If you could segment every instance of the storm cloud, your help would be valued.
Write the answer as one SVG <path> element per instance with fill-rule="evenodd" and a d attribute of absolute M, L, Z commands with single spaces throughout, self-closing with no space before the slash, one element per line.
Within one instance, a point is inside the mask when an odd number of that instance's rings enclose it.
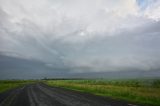
<path fill-rule="evenodd" d="M 29 64 L 25 67 L 21 67 L 22 72 L 29 70 L 28 75 L 36 72 L 37 78 L 46 76 L 53 77 L 58 73 L 61 77 L 74 75 L 76 72 L 78 77 L 78 75 L 86 73 L 97 73 L 127 71 L 131 72 L 136 71 L 150 72 L 160 69 L 160 2 L 156 0 L 84 0 L 33 0 L 0 0 L 0 58 L 1 62 L 0 69 L 0 75 L 9 78 L 14 74 L 9 75 L 9 73 L 14 73 L 20 76 L 19 72 L 14 72 L 11 68 L 15 59 L 15 67 L 24 66 L 21 64 Z M 26 61 L 21 63 L 16 61 Z M 6 58 L 10 58 L 5 62 Z M 6 72 L 7 68 L 9 71 Z M 29 65 L 33 63 L 34 65 Z M 16 76 L 12 78 L 16 78 Z"/>

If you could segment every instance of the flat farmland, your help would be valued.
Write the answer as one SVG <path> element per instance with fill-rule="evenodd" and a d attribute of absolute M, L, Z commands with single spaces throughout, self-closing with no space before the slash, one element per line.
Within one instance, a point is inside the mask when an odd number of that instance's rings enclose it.
<path fill-rule="evenodd" d="M 135 79 L 123 80 L 99 80 L 93 79 L 95 80 L 48 80 L 44 83 L 46 83 L 51 86 L 63 87 L 64 88 L 80 91 L 103 96 L 108 97 L 110 97 L 116 99 L 125 100 L 131 102 L 145 105 L 150 106 L 160 106 L 160 80 L 158 79 L 143 79 L 139 80 Z"/>

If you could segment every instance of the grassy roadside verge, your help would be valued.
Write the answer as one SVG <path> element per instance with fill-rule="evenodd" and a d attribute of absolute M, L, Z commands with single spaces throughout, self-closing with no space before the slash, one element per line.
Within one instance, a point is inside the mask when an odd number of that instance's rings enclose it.
<path fill-rule="evenodd" d="M 56 86 L 79 91 L 86 92 L 98 95 L 110 97 L 117 99 L 128 100 L 126 101 L 134 102 L 139 104 L 143 104 L 147 106 L 160 106 L 160 80 L 120 80 L 122 81 L 114 80 L 109 80 L 111 81 L 103 80 L 48 80 L 44 82 L 50 86 Z"/>
<path fill-rule="evenodd" d="M 1 80 L 0 83 L 0 93 L 4 92 L 11 89 L 23 86 L 27 84 L 33 83 L 36 81 L 30 80 Z"/>

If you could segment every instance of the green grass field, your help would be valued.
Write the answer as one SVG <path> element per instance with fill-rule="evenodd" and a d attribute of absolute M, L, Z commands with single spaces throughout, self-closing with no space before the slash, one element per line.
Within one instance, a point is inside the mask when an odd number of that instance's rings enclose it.
<path fill-rule="evenodd" d="M 44 82 L 50 86 L 56 86 L 79 91 L 86 92 L 98 95 L 110 97 L 116 99 L 120 99 L 136 103 L 141 104 L 152 106 L 160 106 L 160 80 L 158 79 L 147 79 L 143 80 L 48 80 Z"/>
<path fill-rule="evenodd" d="M 95 80 L 91 79 L 93 80 L 45 80 L 41 81 L 49 85 L 50 86 L 56 86 L 74 90 L 77 90 L 82 92 L 86 92 L 98 95 L 110 97 L 116 99 L 120 99 L 128 101 L 133 102 L 140 104 L 144 104 L 148 106 L 160 106 L 160 81 L 159 79 L 155 79 L 133 80 L 135 79 L 129 80 Z M 40 81 L 33 80 L 7 80 L 5 81 L 0 81 L 0 93 L 14 88 L 21 87 L 27 84 L 39 82 Z"/>
<path fill-rule="evenodd" d="M 30 80 L 1 80 L 0 83 L 0 93 L 3 92 L 4 92 L 11 89 L 24 86 L 26 84 L 33 83 L 36 81 Z"/>

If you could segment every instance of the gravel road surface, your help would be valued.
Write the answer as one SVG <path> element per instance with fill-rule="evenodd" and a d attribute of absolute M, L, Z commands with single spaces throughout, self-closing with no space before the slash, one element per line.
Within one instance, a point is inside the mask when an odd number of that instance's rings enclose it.
<path fill-rule="evenodd" d="M 63 88 L 55 87 L 50 87 L 44 84 L 40 83 L 35 83 L 37 84 L 32 84 L 24 86 L 24 87 L 8 91 L 0 94 L 0 106 L 137 106 L 139 105 L 134 105 L 124 101 L 113 100 L 113 99 L 103 97 L 90 94 L 86 93 L 78 92 L 79 91 L 68 90 Z"/>

